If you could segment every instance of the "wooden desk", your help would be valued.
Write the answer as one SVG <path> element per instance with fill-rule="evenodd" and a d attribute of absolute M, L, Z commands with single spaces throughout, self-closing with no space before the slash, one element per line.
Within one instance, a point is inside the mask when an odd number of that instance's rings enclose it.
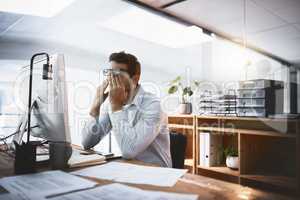
<path fill-rule="evenodd" d="M 269 200 L 280 199 L 284 200 L 287 199 L 298 199 L 296 198 L 265 192 L 260 190 L 254 189 L 248 187 L 244 187 L 238 184 L 230 183 L 206 177 L 192 174 L 188 173 L 181 178 L 174 187 L 163 187 L 144 185 L 126 184 L 128 185 L 136 187 L 143 189 L 159 191 L 166 191 L 180 193 L 184 193 L 195 194 L 199 195 L 199 199 L 204 200 L 222 200 L 249 199 L 271 199 Z M 13 158 L 8 156 L 1 152 L 0 155 L 0 177 L 10 176 L 14 175 L 13 172 Z M 100 185 L 112 183 L 112 181 L 103 180 L 99 179 L 90 179 L 96 181 Z M 140 164 L 144 165 L 145 163 L 140 162 L 136 161 L 126 161 L 122 160 L 122 162 L 127 162 L 136 164 Z"/>

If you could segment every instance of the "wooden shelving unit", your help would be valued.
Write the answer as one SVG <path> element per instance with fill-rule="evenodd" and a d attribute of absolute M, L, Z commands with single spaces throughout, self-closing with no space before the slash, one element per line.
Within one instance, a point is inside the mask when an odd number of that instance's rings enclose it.
<path fill-rule="evenodd" d="M 277 137 L 292 138 L 296 138 L 296 135 L 291 133 L 287 133 L 283 134 L 278 132 L 272 131 L 254 130 L 242 129 L 226 128 L 208 127 L 198 127 L 197 130 L 200 131 L 216 132 L 225 133 L 233 133 L 246 134 L 253 135 L 270 136 Z"/>
<path fill-rule="evenodd" d="M 214 171 L 220 173 L 229 175 L 233 176 L 237 176 L 237 178 L 240 174 L 238 170 L 234 170 L 229 168 L 224 165 L 220 166 L 209 167 L 205 167 L 198 165 L 197 166 L 198 172 L 201 169 Z"/>
<path fill-rule="evenodd" d="M 241 175 L 240 178 L 240 180 L 242 184 L 244 183 L 248 185 L 261 185 L 263 187 L 276 187 L 277 190 L 282 190 L 286 192 L 294 192 L 295 188 L 295 186 L 297 183 L 296 178 L 284 176 L 275 176 L 269 175 L 271 176 L 265 175 Z M 264 185 L 261 184 L 266 184 Z"/>
<path fill-rule="evenodd" d="M 185 159 L 185 166 L 193 167 L 194 165 L 194 159 Z"/>
<path fill-rule="evenodd" d="M 185 164 L 185 168 L 189 169 L 189 172 L 194 173 L 196 173 L 196 157 L 195 152 L 196 154 L 196 148 L 194 143 L 196 135 L 195 126 L 196 121 L 196 117 L 192 115 L 175 115 L 173 116 L 169 116 L 168 119 L 168 126 L 170 130 L 170 131 L 174 131 L 180 133 L 181 133 L 187 136 L 187 144 Z"/>
<path fill-rule="evenodd" d="M 188 125 L 174 124 L 168 124 L 168 127 L 172 129 L 192 129 L 193 130 L 194 129 L 193 125 Z"/>
<path fill-rule="evenodd" d="M 169 129 L 188 135 L 188 145 L 186 159 L 185 163 L 187 168 L 191 169 L 191 172 L 215 178 L 251 186 L 255 186 L 267 189 L 271 189 L 288 193 L 295 193 L 300 190 L 300 160 L 300 147 L 299 149 L 300 141 L 299 137 L 300 125 L 299 120 L 285 119 L 256 118 L 242 117 L 197 116 L 194 115 L 173 115 L 169 117 Z M 237 148 L 239 154 L 240 166 L 238 170 L 233 170 L 228 168 L 223 164 L 218 166 L 206 167 L 200 166 L 199 161 L 200 149 L 199 132 L 208 132 L 211 134 L 219 134 L 223 139 L 223 145 L 228 145 L 231 141 L 230 137 L 234 137 L 232 145 Z"/>

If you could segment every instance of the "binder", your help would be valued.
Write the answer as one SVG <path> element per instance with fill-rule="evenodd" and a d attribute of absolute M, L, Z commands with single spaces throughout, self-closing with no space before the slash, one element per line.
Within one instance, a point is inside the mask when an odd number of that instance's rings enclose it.
<path fill-rule="evenodd" d="M 222 136 L 214 134 L 207 132 L 200 132 L 199 142 L 200 146 L 199 165 L 203 167 L 210 167 L 215 166 L 220 164 L 220 149 L 222 146 Z"/>

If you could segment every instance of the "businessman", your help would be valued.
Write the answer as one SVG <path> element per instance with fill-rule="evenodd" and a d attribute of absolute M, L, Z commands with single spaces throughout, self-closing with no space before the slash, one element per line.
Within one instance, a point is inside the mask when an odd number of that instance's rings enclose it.
<path fill-rule="evenodd" d="M 111 67 L 103 72 L 108 77 L 97 89 L 96 95 L 90 111 L 91 119 L 85 126 L 82 132 L 82 144 L 85 150 L 93 147 L 100 142 L 103 137 L 111 131 L 115 137 L 120 149 L 122 153 L 122 157 L 126 159 L 134 159 L 166 167 L 172 167 L 170 152 L 170 142 L 166 115 L 162 112 L 159 99 L 152 94 L 144 91 L 139 82 L 141 71 L 141 67 L 139 62 L 135 56 L 124 52 L 110 54 L 109 60 Z"/>

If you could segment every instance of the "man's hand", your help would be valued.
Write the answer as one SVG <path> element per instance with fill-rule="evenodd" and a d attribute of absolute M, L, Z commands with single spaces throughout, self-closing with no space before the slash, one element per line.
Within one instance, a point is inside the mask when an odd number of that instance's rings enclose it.
<path fill-rule="evenodd" d="M 101 104 L 104 102 L 108 95 L 109 94 L 104 94 L 104 92 L 106 89 L 108 85 L 108 80 L 104 80 L 102 84 L 101 85 L 97 87 L 97 91 L 95 97 L 90 111 L 90 115 L 94 117 L 98 117 L 99 116 L 100 108 Z"/>
<path fill-rule="evenodd" d="M 114 112 L 122 109 L 123 105 L 126 103 L 127 99 L 127 93 L 124 85 L 121 80 L 120 75 L 110 75 L 108 81 L 109 79 L 109 88 L 110 86 L 109 97 L 110 101 L 112 110 Z"/>

